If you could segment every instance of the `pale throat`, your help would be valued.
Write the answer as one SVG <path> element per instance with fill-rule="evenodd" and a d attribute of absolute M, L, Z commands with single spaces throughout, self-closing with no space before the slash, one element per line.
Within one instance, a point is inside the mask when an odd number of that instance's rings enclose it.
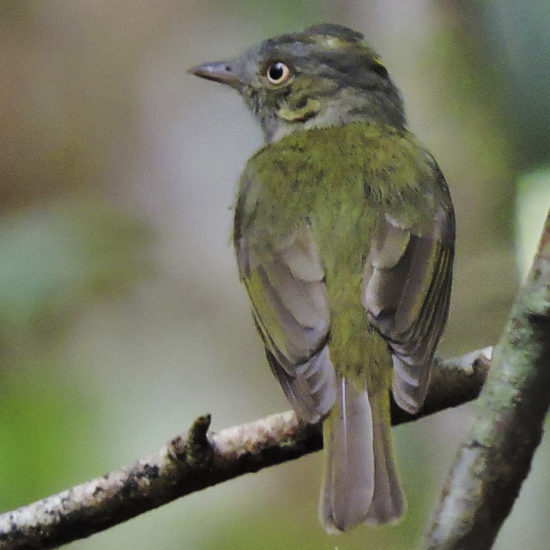
<path fill-rule="evenodd" d="M 368 104 L 364 96 L 358 95 L 354 89 L 344 88 L 332 97 L 308 98 L 305 104 L 297 108 L 292 109 L 286 104 L 281 105 L 275 112 L 275 116 L 270 117 L 262 121 L 266 143 L 273 143 L 292 133 L 318 128 L 342 125 L 360 120 L 369 120 L 368 111 Z"/>

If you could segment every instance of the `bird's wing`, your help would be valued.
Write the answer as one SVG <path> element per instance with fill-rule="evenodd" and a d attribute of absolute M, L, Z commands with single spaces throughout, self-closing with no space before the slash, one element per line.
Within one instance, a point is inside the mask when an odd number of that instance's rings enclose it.
<path fill-rule="evenodd" d="M 239 271 L 251 300 L 255 322 L 264 343 L 270 365 L 292 406 L 301 417 L 310 422 L 316 422 L 325 415 L 334 403 L 336 392 L 336 380 L 327 345 L 330 321 L 328 302 L 324 280 L 324 271 L 312 231 L 307 225 L 292 232 L 284 241 L 266 250 L 264 243 L 259 242 L 255 245 L 247 236 L 246 231 L 236 238 Z"/>
<path fill-rule="evenodd" d="M 422 406 L 427 392 L 431 367 L 436 346 L 445 325 L 449 305 L 454 247 L 454 217 L 443 176 L 434 168 L 434 177 L 441 178 L 438 188 L 444 190 L 432 205 L 429 201 L 419 207 L 420 211 L 425 210 L 419 223 L 400 206 L 390 207 L 380 219 L 373 232 L 363 278 L 362 301 L 371 322 L 387 341 L 391 350 L 394 369 L 392 391 L 397 404 L 407 412 L 414 413 Z"/>

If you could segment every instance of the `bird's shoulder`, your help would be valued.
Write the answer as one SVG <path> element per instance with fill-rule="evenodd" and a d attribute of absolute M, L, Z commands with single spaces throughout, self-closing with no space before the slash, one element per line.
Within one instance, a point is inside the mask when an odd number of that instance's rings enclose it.
<path fill-rule="evenodd" d="M 317 202 L 320 196 L 324 200 L 368 201 L 371 205 L 398 216 L 407 216 L 406 210 L 423 210 L 428 218 L 441 206 L 452 215 L 451 199 L 446 182 L 435 160 L 408 130 L 387 125 L 362 122 L 355 122 L 344 125 L 313 129 L 289 135 L 276 142 L 265 145 L 249 159 L 241 179 L 239 205 L 244 216 L 262 202 L 283 204 L 292 211 L 305 203 Z"/>
<path fill-rule="evenodd" d="M 344 181 L 362 174 L 364 179 L 377 180 L 379 185 L 406 182 L 412 184 L 416 180 L 424 180 L 433 174 L 435 162 L 414 136 L 408 130 L 379 123 L 362 122 L 358 121 L 338 126 L 331 126 L 300 131 L 286 136 L 279 140 L 265 145 L 250 158 L 245 168 L 242 179 L 258 179 L 265 184 L 283 179 L 305 184 L 310 183 L 314 180 L 316 184 L 331 180 Z"/>

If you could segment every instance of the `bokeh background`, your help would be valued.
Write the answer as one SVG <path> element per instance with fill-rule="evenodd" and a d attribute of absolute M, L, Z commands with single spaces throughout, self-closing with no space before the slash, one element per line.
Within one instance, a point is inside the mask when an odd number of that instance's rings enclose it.
<path fill-rule="evenodd" d="M 235 55 L 263 38 L 325 21 L 348 25 L 364 33 L 383 58 L 405 98 L 410 127 L 436 156 L 449 182 L 456 206 L 458 229 L 455 279 L 450 319 L 439 353 L 449 357 L 495 343 L 531 257 L 550 198 L 550 3 L 546 0 L 489 2 L 408 0 L 335 1 L 73 0 L 0 0 L 0 511 L 8 510 L 109 471 L 155 450 L 205 412 L 211 412 L 216 430 L 289 408 L 268 369 L 238 279 L 230 241 L 233 199 L 240 170 L 262 139 L 259 129 L 234 92 L 185 74 L 195 64 Z M 397 527 L 361 528 L 348 535 L 329 537 L 318 527 L 316 513 L 321 464 L 320 453 L 194 494 L 69 547 L 75 549 L 327 549 L 410 549 L 417 546 L 460 442 L 471 421 L 471 404 L 394 430 L 398 456 L 409 504 L 407 518 Z M 547 437 L 536 454 L 532 472 L 494 548 L 543 548 L 550 535 L 550 444 Z"/>

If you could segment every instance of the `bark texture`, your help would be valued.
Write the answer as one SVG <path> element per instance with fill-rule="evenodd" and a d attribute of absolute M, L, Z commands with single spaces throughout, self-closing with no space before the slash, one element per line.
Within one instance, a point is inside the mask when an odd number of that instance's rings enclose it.
<path fill-rule="evenodd" d="M 493 356 L 491 371 L 477 403 L 477 413 L 471 432 L 466 442 L 459 451 L 442 496 L 441 501 L 423 547 L 432 550 L 482 550 L 491 548 L 502 524 L 510 512 L 523 482 L 529 472 L 533 455 L 542 437 L 544 420 L 550 405 L 550 214 L 546 221 L 537 253 L 527 279 L 520 292 Z"/>
<path fill-rule="evenodd" d="M 284 462 L 322 448 L 321 426 L 299 422 L 293 412 L 289 411 L 217 432 L 209 432 L 210 416 L 206 415 L 197 419 L 191 427 L 187 437 L 177 436 L 155 453 L 130 465 L 0 516 L 0 549 L 11 550 L 52 548 L 106 529 L 121 522 L 180 497 L 247 473 L 256 472 L 266 467 Z M 393 407 L 392 424 L 414 420 L 424 415 L 474 399 L 481 389 L 489 368 L 490 347 L 455 360 L 436 362 L 424 410 L 413 417 Z"/>

